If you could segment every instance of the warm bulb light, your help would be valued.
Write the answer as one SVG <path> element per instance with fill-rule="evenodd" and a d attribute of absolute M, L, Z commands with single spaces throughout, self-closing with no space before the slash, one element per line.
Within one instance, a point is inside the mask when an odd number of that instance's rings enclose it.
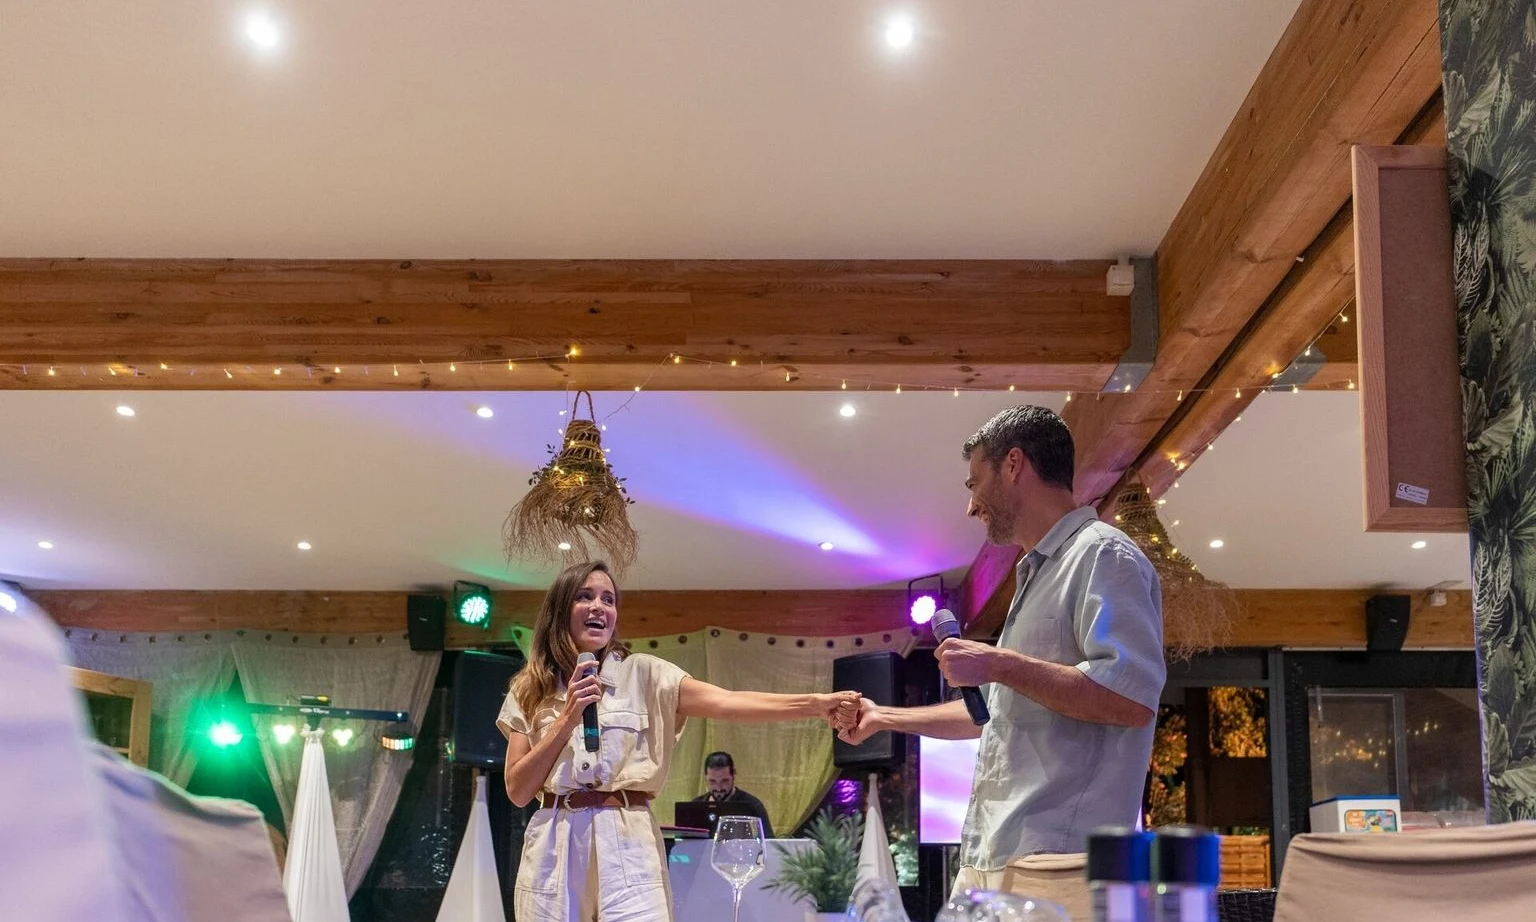
<path fill-rule="evenodd" d="M 135 411 L 132 407 L 125 405 L 117 405 L 116 410 L 117 414 L 124 417 L 132 417 L 136 415 Z"/>
<path fill-rule="evenodd" d="M 557 546 L 560 551 L 567 551 L 571 550 L 572 545 L 568 542 L 561 541 Z"/>
<path fill-rule="evenodd" d="M 1219 539 L 1213 539 L 1209 544 L 1210 548 L 1215 549 L 1221 549 L 1224 545 L 1224 540 L 1217 538 Z"/>
<path fill-rule="evenodd" d="M 1411 548 L 1417 550 L 1421 550 L 1427 547 L 1427 542 L 1423 540 L 1418 540 L 1411 543 Z"/>
<path fill-rule="evenodd" d="M 307 551 L 312 549 L 312 545 L 306 541 L 299 541 L 297 544 L 297 548 L 302 551 Z"/>

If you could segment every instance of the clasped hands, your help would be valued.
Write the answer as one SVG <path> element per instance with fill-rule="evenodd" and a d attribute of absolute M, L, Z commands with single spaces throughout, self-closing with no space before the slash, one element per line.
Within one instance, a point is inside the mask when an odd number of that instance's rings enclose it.
<path fill-rule="evenodd" d="M 947 639 L 935 650 L 938 666 L 948 684 L 955 687 L 978 686 L 994 680 L 991 674 L 996 648 L 986 644 L 960 639 Z M 861 696 L 840 699 L 828 716 L 829 725 L 846 744 L 858 745 L 875 733 L 890 728 L 885 719 L 887 710 Z"/>

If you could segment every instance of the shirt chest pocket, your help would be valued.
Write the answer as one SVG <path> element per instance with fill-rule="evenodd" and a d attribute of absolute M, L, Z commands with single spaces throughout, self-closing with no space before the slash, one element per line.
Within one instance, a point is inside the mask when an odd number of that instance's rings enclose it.
<path fill-rule="evenodd" d="M 1063 641 L 1063 627 L 1060 619 L 1053 617 L 1045 617 L 1020 625 L 1015 638 L 1010 638 L 1013 642 L 1008 645 L 1029 656 L 1054 662 L 1064 662 L 1066 653 Z"/>
<path fill-rule="evenodd" d="M 604 710 L 600 715 L 600 756 L 605 769 L 604 780 L 610 780 L 616 771 L 626 764 L 638 759 L 650 759 L 652 755 L 649 750 L 649 715 L 640 711 L 622 709 Z"/>

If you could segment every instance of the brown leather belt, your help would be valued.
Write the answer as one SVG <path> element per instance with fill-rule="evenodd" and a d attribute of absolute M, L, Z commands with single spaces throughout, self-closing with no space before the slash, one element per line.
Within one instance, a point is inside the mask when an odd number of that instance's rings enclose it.
<path fill-rule="evenodd" d="M 652 799 L 652 794 L 634 791 L 604 791 L 590 790 L 557 795 L 542 791 L 540 798 L 541 808 L 586 809 L 605 807 L 614 807 L 647 806 Z"/>

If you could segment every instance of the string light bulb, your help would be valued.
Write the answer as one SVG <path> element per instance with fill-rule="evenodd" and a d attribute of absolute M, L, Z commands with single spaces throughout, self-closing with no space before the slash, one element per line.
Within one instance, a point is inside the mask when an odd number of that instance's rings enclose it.
<path fill-rule="evenodd" d="M 56 370 L 51 366 L 50 366 L 47 373 L 50 376 L 56 376 Z"/>
<path fill-rule="evenodd" d="M 567 354 L 567 357 L 576 357 L 580 354 L 577 346 L 573 344 L 570 347 Z"/>
<path fill-rule="evenodd" d="M 232 374 L 227 368 L 223 369 L 224 373 L 228 379 L 234 378 Z"/>
<path fill-rule="evenodd" d="M 682 360 L 679 355 L 674 354 L 672 357 L 673 364 L 679 364 Z"/>
<path fill-rule="evenodd" d="M 1010 384 L 1008 388 L 1009 392 L 1014 392 L 1016 389 L 1016 385 Z M 1070 393 L 1068 396 L 1068 400 L 1070 400 Z"/>
<path fill-rule="evenodd" d="M 960 393 L 957 387 L 953 389 L 952 396 L 957 397 L 961 394 Z"/>
<path fill-rule="evenodd" d="M 732 359 L 729 363 L 731 367 L 737 367 L 738 363 L 737 359 Z"/>
<path fill-rule="evenodd" d="M 334 366 L 332 371 L 336 374 L 340 374 L 342 370 L 340 366 Z"/>
<path fill-rule="evenodd" d="M 279 366 L 273 369 L 273 375 L 280 375 L 282 370 Z"/>
<path fill-rule="evenodd" d="M 456 363 L 450 361 L 449 370 L 451 372 L 456 372 Z"/>
<path fill-rule="evenodd" d="M 895 393 L 899 395 L 902 391 L 902 388 L 900 384 L 895 385 Z"/>
<path fill-rule="evenodd" d="M 159 366 L 161 370 L 169 370 L 169 367 L 167 363 L 161 362 Z"/>
<path fill-rule="evenodd" d="M 1349 390 L 1356 390 L 1356 385 L 1354 380 L 1350 379 L 1347 386 Z"/>
<path fill-rule="evenodd" d="M 399 376 L 398 365 L 393 365 L 393 375 L 397 377 Z"/>

